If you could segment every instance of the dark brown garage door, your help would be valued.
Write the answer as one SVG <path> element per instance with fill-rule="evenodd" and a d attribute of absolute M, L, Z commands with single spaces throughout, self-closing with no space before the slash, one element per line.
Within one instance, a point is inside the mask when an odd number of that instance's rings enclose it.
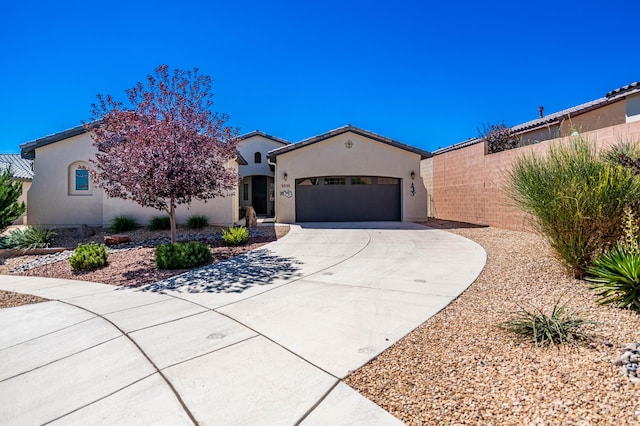
<path fill-rule="evenodd" d="M 361 176 L 333 176 L 331 177 L 317 177 L 301 179 L 296 179 L 296 222 L 303 222 L 373 221 L 401 221 L 401 215 L 400 178 Z"/>

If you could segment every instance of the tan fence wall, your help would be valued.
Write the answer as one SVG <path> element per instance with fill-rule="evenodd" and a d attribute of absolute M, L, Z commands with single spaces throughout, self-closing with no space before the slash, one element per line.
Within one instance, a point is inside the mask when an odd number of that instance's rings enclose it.
<path fill-rule="evenodd" d="M 517 156 L 528 154 L 544 155 L 550 146 L 566 139 L 559 138 L 546 141 L 533 145 L 488 155 L 486 153 L 486 143 L 480 143 L 434 156 L 432 166 L 432 215 L 437 218 L 485 225 L 514 230 L 531 230 L 525 215 L 514 207 L 505 193 L 506 176 Z M 613 144 L 622 139 L 640 140 L 640 122 L 633 122 L 582 133 L 585 137 L 603 147 Z M 423 175 L 423 180 L 428 178 Z"/>

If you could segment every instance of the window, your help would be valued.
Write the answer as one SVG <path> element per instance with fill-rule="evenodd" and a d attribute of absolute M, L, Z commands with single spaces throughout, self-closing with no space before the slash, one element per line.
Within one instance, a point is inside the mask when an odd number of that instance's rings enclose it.
<path fill-rule="evenodd" d="M 372 178 L 370 177 L 351 177 L 350 180 L 350 184 L 353 185 L 371 185 L 372 183 Z"/>
<path fill-rule="evenodd" d="M 260 152 L 256 152 L 254 155 L 254 163 L 256 163 L 257 164 L 262 162 L 262 154 Z"/>
<path fill-rule="evenodd" d="M 81 169 L 77 169 L 75 172 L 75 191 L 88 191 L 89 187 L 89 175 L 88 170 Z"/>
<path fill-rule="evenodd" d="M 248 201 L 249 199 L 249 184 L 245 183 L 244 185 L 243 183 L 243 199 L 244 201 Z"/>
<path fill-rule="evenodd" d="M 68 195 L 92 195 L 92 188 L 90 184 L 89 171 L 89 165 L 85 162 L 81 161 L 77 161 L 68 166 Z"/>
<path fill-rule="evenodd" d="M 345 185 L 347 180 L 343 177 L 326 177 L 328 178 L 324 178 L 324 184 L 327 185 Z"/>

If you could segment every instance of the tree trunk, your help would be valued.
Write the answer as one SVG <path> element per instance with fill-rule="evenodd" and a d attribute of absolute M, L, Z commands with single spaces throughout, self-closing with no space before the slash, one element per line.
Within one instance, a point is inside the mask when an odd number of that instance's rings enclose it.
<path fill-rule="evenodd" d="M 175 207 L 174 203 L 172 198 L 172 200 L 170 200 L 170 208 L 169 215 L 170 219 L 171 237 L 171 241 L 172 243 L 176 243 L 177 236 L 176 233 L 176 226 L 175 211 Z"/>

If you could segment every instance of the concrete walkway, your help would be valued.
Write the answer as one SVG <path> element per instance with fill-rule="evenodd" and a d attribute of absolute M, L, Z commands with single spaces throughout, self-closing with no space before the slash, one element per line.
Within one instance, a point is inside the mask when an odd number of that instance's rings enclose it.
<path fill-rule="evenodd" d="M 443 308 L 472 283 L 485 265 L 486 256 L 482 247 L 457 235 L 408 223 L 296 224 L 285 238 L 244 255 L 136 290 L 86 282 L 15 276 L 0 276 L 0 288 L 49 298 L 50 302 L 0 310 L 0 424 L 126 424 L 309 425 L 402 424 L 397 419 L 340 381 Z"/>

